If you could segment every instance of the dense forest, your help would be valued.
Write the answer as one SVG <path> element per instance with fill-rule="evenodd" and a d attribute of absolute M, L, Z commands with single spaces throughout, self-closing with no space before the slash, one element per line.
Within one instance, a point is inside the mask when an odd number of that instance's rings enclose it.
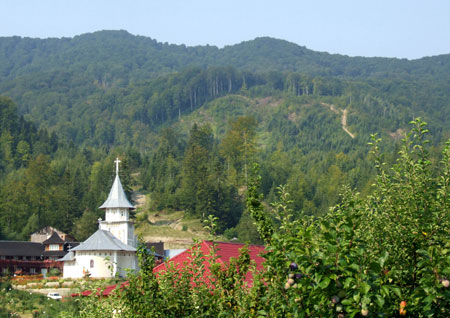
<path fill-rule="evenodd" d="M 350 57 L 312 51 L 288 42 L 269 38 L 261 38 L 220 49 L 209 46 L 187 47 L 183 45 L 171 45 L 120 31 L 103 31 L 70 38 L 56 39 L 0 38 L 0 95 L 0 119 L 2 123 L 0 139 L 0 236 L 9 239 L 26 239 L 31 232 L 45 225 L 52 225 L 83 239 L 94 230 L 100 213 L 98 207 L 106 197 L 113 177 L 113 158 L 119 156 L 124 163 L 121 178 L 128 192 L 134 187 L 150 193 L 151 209 L 184 210 L 188 216 L 203 218 L 212 215 L 218 217 L 218 230 L 230 238 L 236 236 L 241 240 L 258 241 L 258 236 L 243 203 L 250 165 L 259 161 L 262 179 L 261 190 L 268 202 L 274 201 L 277 186 L 287 184 L 294 210 L 311 215 L 323 214 L 338 201 L 341 188 L 346 184 L 365 195 L 370 193 L 375 169 L 368 158 L 370 135 L 376 132 L 387 141 L 382 148 L 387 162 L 394 162 L 399 143 L 413 118 L 420 117 L 429 122 L 435 145 L 449 138 L 450 98 L 450 54 L 413 60 Z M 440 156 L 432 146 L 431 155 L 435 163 Z"/>

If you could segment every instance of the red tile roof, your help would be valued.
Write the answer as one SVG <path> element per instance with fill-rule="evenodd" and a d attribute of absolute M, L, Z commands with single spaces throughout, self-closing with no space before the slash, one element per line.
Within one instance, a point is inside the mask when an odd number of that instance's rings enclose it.
<path fill-rule="evenodd" d="M 181 269 L 190 264 L 191 262 L 192 252 L 199 247 L 205 259 L 203 263 L 205 267 L 204 271 L 202 272 L 205 283 L 209 285 L 208 277 L 210 273 L 208 258 L 209 260 L 213 248 L 213 244 L 215 244 L 217 258 L 216 262 L 224 264 L 229 264 L 231 258 L 239 258 L 239 250 L 245 246 L 245 244 L 238 243 L 218 242 L 204 241 L 175 256 L 166 262 L 156 266 L 153 270 L 154 273 L 161 273 L 167 271 L 167 264 L 172 264 L 177 269 Z M 248 245 L 249 251 L 250 259 L 255 262 L 257 271 L 261 271 L 263 268 L 263 263 L 265 259 L 260 255 L 266 252 L 264 246 L 258 245 Z M 107 296 L 115 289 L 117 285 L 112 285 L 106 287 L 103 291 L 102 295 Z M 249 287 L 252 285 L 253 277 L 250 271 L 246 276 L 245 281 Z M 87 296 L 93 292 L 89 291 L 85 291 L 80 294 L 83 296 Z M 122 288 L 128 284 L 128 281 L 121 284 Z M 71 296 L 79 296 L 79 294 L 74 294 Z"/>
<path fill-rule="evenodd" d="M 153 271 L 154 273 L 163 272 L 167 270 L 166 264 L 169 263 L 173 264 L 176 269 L 179 269 L 189 264 L 190 264 L 193 250 L 199 247 L 202 255 L 206 258 L 204 262 L 205 267 L 204 276 L 205 277 L 209 275 L 209 264 L 208 260 L 213 248 L 213 244 L 215 244 L 217 258 L 217 262 L 225 264 L 229 264 L 231 258 L 239 258 L 239 250 L 245 246 L 245 244 L 238 243 L 218 242 L 204 241 L 183 252 L 172 258 L 167 262 L 156 266 Z M 264 258 L 260 255 L 265 252 L 264 246 L 256 245 L 248 245 L 250 257 L 256 264 L 256 268 L 259 272 L 263 268 L 262 263 L 264 262 Z M 251 273 L 247 273 L 245 281 L 250 287 L 252 284 L 252 277 Z"/>

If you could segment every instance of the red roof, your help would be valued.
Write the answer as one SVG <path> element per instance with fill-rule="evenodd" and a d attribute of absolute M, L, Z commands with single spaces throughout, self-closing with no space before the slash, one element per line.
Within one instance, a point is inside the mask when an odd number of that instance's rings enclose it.
<path fill-rule="evenodd" d="M 115 284 L 113 285 L 107 286 L 106 288 L 102 290 L 99 288 L 97 288 L 97 292 L 96 295 L 99 296 L 107 296 L 113 291 L 117 288 L 117 284 Z M 94 292 L 91 290 L 86 290 L 80 293 L 74 293 L 70 295 L 73 297 L 84 296 L 88 296 L 92 294 Z M 128 285 L 128 281 L 121 283 L 120 288 L 122 289 L 123 287 Z"/>
<path fill-rule="evenodd" d="M 167 271 L 167 263 L 173 264 L 176 269 L 182 268 L 189 264 L 190 264 L 193 250 L 198 247 L 201 249 L 201 253 L 205 258 L 204 264 L 206 268 L 202 275 L 206 278 L 209 274 L 209 262 L 212 252 L 213 244 L 215 244 L 217 258 L 216 262 L 224 264 L 229 264 L 231 258 L 239 258 L 239 250 L 243 248 L 246 244 L 238 243 L 218 242 L 204 241 L 187 250 L 170 259 L 170 260 L 155 267 L 153 271 L 155 273 Z M 256 245 L 248 245 L 249 251 L 250 259 L 256 263 L 256 268 L 259 272 L 263 268 L 262 264 L 265 259 L 261 256 L 259 256 L 265 252 L 264 246 Z M 252 277 L 251 273 L 247 273 L 245 281 L 250 287 L 252 284 Z"/>
<path fill-rule="evenodd" d="M 191 262 L 192 252 L 199 247 L 201 251 L 201 253 L 205 260 L 203 263 L 206 267 L 202 273 L 205 284 L 211 285 L 208 278 L 210 274 L 209 265 L 210 267 L 209 260 L 212 258 L 211 253 L 213 248 L 213 244 L 215 244 L 217 258 L 216 262 L 224 264 L 229 264 L 231 258 L 239 258 L 239 250 L 245 246 L 245 244 L 239 243 L 218 242 L 204 241 L 173 257 L 166 262 L 156 266 L 153 270 L 154 273 L 161 273 L 167 270 L 167 264 L 172 264 L 177 269 L 181 269 L 190 264 Z M 248 245 L 249 251 L 250 259 L 255 262 L 257 271 L 261 271 L 263 267 L 262 263 L 266 260 L 260 255 L 266 252 L 264 246 L 258 245 Z M 112 285 L 106 287 L 103 291 L 102 296 L 108 296 L 116 287 L 116 285 Z M 249 287 L 252 285 L 253 277 L 250 271 L 246 276 L 245 281 Z M 80 294 L 83 296 L 91 295 L 91 291 L 85 291 Z M 121 287 L 128 285 L 128 282 L 123 282 Z M 79 294 L 74 294 L 71 296 L 78 296 Z"/>

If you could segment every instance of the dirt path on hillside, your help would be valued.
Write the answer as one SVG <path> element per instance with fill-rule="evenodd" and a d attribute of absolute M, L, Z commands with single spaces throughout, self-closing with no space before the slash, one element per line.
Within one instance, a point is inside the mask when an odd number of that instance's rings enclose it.
<path fill-rule="evenodd" d="M 147 200 L 146 196 L 138 191 L 134 191 L 132 194 L 132 199 L 135 203 L 136 208 L 144 207 L 147 201 Z"/>
<path fill-rule="evenodd" d="M 347 125 L 347 121 L 348 111 L 347 109 L 341 110 L 342 109 L 337 109 L 335 105 L 331 104 L 323 103 L 320 104 L 328 108 L 333 112 L 339 115 L 341 113 L 342 113 L 341 122 L 342 128 L 353 140 L 356 136 L 352 133 L 350 132 Z"/>
<path fill-rule="evenodd" d="M 343 114 L 342 117 L 341 122 L 343 130 L 353 139 L 355 138 L 355 135 L 351 133 L 348 129 L 347 124 L 347 118 L 348 110 L 346 109 L 342 110 L 341 110 Z"/>

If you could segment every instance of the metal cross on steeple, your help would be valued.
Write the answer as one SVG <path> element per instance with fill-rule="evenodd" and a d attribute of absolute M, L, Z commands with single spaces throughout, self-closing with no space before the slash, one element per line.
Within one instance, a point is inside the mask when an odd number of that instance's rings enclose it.
<path fill-rule="evenodd" d="M 119 163 L 121 162 L 117 157 L 115 161 L 114 161 L 116 165 L 116 175 L 118 175 L 119 171 Z"/>

